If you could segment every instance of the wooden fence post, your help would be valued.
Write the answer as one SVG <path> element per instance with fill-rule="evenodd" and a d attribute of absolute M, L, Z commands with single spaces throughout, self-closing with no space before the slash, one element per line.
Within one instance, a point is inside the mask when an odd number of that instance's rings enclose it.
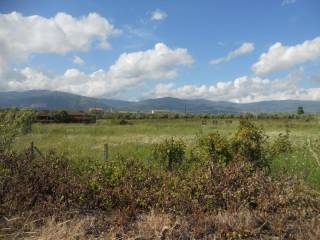
<path fill-rule="evenodd" d="M 30 151 L 31 159 L 33 159 L 34 155 L 34 143 L 35 142 L 31 141 L 30 146 Z"/>
<path fill-rule="evenodd" d="M 108 144 L 104 144 L 104 160 L 107 161 L 108 159 Z"/>

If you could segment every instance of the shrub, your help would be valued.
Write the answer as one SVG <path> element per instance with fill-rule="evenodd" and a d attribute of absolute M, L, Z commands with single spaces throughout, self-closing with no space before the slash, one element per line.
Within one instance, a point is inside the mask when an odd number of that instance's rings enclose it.
<path fill-rule="evenodd" d="M 229 142 L 218 133 L 213 133 L 211 134 L 210 134 L 206 137 L 201 139 L 200 141 L 200 145 L 205 147 L 207 152 L 209 153 L 211 161 L 214 163 L 224 164 L 228 163 L 231 159 L 230 148 Z"/>
<path fill-rule="evenodd" d="M 131 125 L 132 123 L 132 122 L 126 119 L 112 119 L 111 122 L 112 124 L 119 125 Z"/>
<path fill-rule="evenodd" d="M 0 154 L 4 154 L 8 153 L 11 149 L 11 147 L 16 137 L 20 134 L 24 134 L 28 133 L 31 129 L 31 124 L 32 112 L 30 111 L 19 111 L 15 109 L 10 110 L 0 111 Z"/>
<path fill-rule="evenodd" d="M 254 163 L 258 167 L 265 167 L 269 165 L 267 160 L 264 154 L 264 149 L 267 138 L 263 130 L 257 127 L 253 124 L 247 120 L 241 120 L 240 125 L 238 130 L 233 137 L 231 141 L 232 147 L 232 154 L 235 159 L 241 159 L 246 160 Z"/>
<path fill-rule="evenodd" d="M 182 163 L 185 153 L 185 143 L 181 140 L 176 140 L 172 138 L 171 139 L 167 139 L 163 142 L 155 145 L 153 152 L 154 158 L 166 163 L 167 163 L 167 169 L 172 172 L 174 165 L 179 165 Z"/>
<path fill-rule="evenodd" d="M 292 144 L 290 141 L 289 135 L 289 131 L 288 130 L 285 134 L 281 133 L 279 133 L 279 134 L 272 144 L 270 149 L 269 150 L 270 153 L 273 157 L 280 154 L 288 153 L 292 152 Z"/>
<path fill-rule="evenodd" d="M 129 159 L 120 166 L 102 165 L 83 175 L 74 174 L 69 164 L 69 160 L 50 152 L 45 158 L 30 159 L 23 155 L 14 155 L 4 158 L 0 156 L 0 164 L 5 170 L 0 176 L 3 182 L 0 188 L 0 215 L 10 217 L 16 213 L 30 217 L 29 212 L 40 215 L 33 217 L 37 219 L 54 214 L 86 214 L 91 213 L 104 216 L 101 223 L 101 229 L 115 229 L 111 226 L 120 226 L 124 228 L 124 235 L 128 236 L 128 223 L 139 219 L 139 213 L 147 213 L 150 209 L 154 209 L 164 214 L 174 214 L 172 220 L 182 217 L 189 219 L 187 233 L 192 233 L 191 239 L 203 239 L 210 234 L 222 235 L 220 239 L 229 239 L 236 234 L 245 234 L 250 236 L 254 239 L 270 239 L 262 238 L 265 234 L 282 237 L 288 234 L 289 239 L 301 239 L 300 234 L 312 226 L 318 226 L 317 222 L 311 226 L 313 220 L 319 217 L 319 195 L 313 194 L 306 189 L 294 178 L 285 178 L 273 179 L 263 170 L 255 168 L 253 162 L 243 161 L 231 161 L 226 167 L 214 168 L 212 178 L 208 178 L 206 167 L 195 169 L 191 172 L 177 171 L 170 173 L 148 171 L 145 166 L 134 159 Z M 8 228 L 5 217 L 0 223 L 0 229 Z M 173 229 L 180 230 L 177 223 L 169 229 L 171 234 Z M 169 234 L 166 239 L 180 239 Z M 108 218 L 115 215 L 120 217 L 111 221 Z M 216 216 L 209 222 L 204 217 Z M 246 212 L 244 216 L 238 215 L 242 212 Z M 100 210 L 114 210 L 106 212 Z M 150 238 L 156 236 L 151 234 Z M 172 139 L 166 142 L 171 143 Z"/>
<path fill-rule="evenodd" d="M 129 124 L 129 121 L 125 119 L 121 119 L 119 122 L 120 125 L 125 125 Z"/>
<path fill-rule="evenodd" d="M 8 209 L 8 211 L 25 210 L 31 209 L 37 207 L 45 209 L 49 207 L 70 207 L 73 203 L 77 201 L 81 191 L 80 187 L 80 180 L 78 176 L 73 175 L 69 167 L 68 160 L 60 157 L 53 153 L 49 153 L 45 158 L 34 159 L 30 158 L 27 154 L 18 156 L 14 154 L 0 158 L 0 163 L 3 167 L 2 174 L 6 173 L 2 180 L 3 185 L 0 192 L 0 201 L 3 207 Z"/>

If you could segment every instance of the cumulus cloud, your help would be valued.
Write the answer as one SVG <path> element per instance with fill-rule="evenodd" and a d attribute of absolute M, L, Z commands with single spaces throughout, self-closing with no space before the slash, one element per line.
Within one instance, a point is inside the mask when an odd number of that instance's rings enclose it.
<path fill-rule="evenodd" d="M 252 70 L 255 74 L 260 75 L 265 75 L 270 74 L 274 72 L 285 70 L 290 68 L 293 66 L 304 63 L 304 62 L 314 60 L 320 58 L 320 36 L 311 40 L 307 40 L 301 44 L 298 44 L 294 46 L 286 46 L 281 44 L 283 43 L 278 42 L 272 45 L 269 49 L 267 53 L 264 53 L 260 56 L 259 61 L 252 65 Z"/>
<path fill-rule="evenodd" d="M 253 43 L 247 42 L 245 42 L 238 48 L 228 54 L 227 56 L 211 60 L 210 63 L 211 64 L 216 65 L 214 64 L 219 64 L 225 62 L 227 62 L 242 55 L 248 54 L 254 51 L 255 48 Z"/>
<path fill-rule="evenodd" d="M 24 62 L 32 53 L 52 53 L 63 54 L 72 51 L 84 51 L 89 49 L 95 41 L 98 43 L 99 47 L 104 48 L 108 48 L 109 44 L 108 40 L 112 35 L 116 35 L 120 33 L 108 20 L 95 13 L 89 13 L 88 15 L 77 18 L 62 12 L 58 13 L 53 18 L 46 18 L 38 15 L 26 16 L 16 12 L 6 14 L 0 14 L 0 73 L 6 71 L 11 64 Z"/>
<path fill-rule="evenodd" d="M 99 70 L 90 74 L 87 74 L 76 69 L 67 69 L 63 75 L 52 75 L 30 68 L 26 68 L 19 71 L 17 69 L 8 80 L 6 86 L 6 90 L 15 90 L 20 91 L 34 89 L 48 89 L 65 91 L 88 96 L 111 96 L 147 81 L 154 80 L 171 79 L 176 77 L 178 67 L 182 65 L 191 65 L 194 61 L 186 49 L 180 48 L 172 49 L 161 43 L 157 43 L 154 48 L 144 51 L 129 53 L 123 53 L 111 67 L 107 70 Z"/>
<path fill-rule="evenodd" d="M 146 94 L 146 97 L 165 97 L 169 96 L 188 99 L 193 98 L 209 99 L 215 101 L 228 101 L 245 103 L 246 102 L 254 102 L 268 100 L 304 99 L 305 100 L 320 100 L 320 88 L 313 88 L 305 89 L 297 87 L 296 82 L 302 77 L 303 71 L 299 70 L 290 74 L 286 77 L 272 80 L 258 77 L 253 77 L 245 76 L 237 78 L 233 81 L 219 82 L 213 85 L 185 85 L 177 88 L 173 83 L 163 84 L 159 84 L 150 92 Z"/>
<path fill-rule="evenodd" d="M 167 13 L 158 9 L 158 10 L 153 11 L 151 15 L 151 20 L 158 21 L 164 20 L 168 16 Z"/>
<path fill-rule="evenodd" d="M 83 65 L 85 62 L 82 58 L 78 56 L 74 56 L 73 61 L 73 63 L 80 65 Z"/>

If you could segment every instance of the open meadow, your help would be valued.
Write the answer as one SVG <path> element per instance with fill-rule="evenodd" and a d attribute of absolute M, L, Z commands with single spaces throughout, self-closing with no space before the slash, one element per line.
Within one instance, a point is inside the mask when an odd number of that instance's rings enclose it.
<path fill-rule="evenodd" d="M 218 119 L 218 120 L 195 118 L 197 119 L 156 119 L 130 120 L 128 124 L 120 125 L 119 121 L 111 120 L 98 120 L 96 124 L 76 124 L 72 123 L 64 124 L 60 123 L 52 124 L 46 124 L 36 123 L 32 125 L 32 132 L 19 137 L 15 146 L 19 150 L 29 147 L 31 141 L 44 153 L 53 150 L 67 156 L 72 161 L 76 164 L 84 165 L 88 162 L 104 162 L 104 144 L 108 143 L 109 151 L 109 156 L 108 161 L 119 161 L 122 159 L 134 158 L 138 161 L 144 161 L 146 164 L 153 165 L 157 164 L 153 157 L 152 149 L 155 144 L 171 138 L 183 140 L 186 144 L 188 154 L 193 147 L 198 144 L 199 139 L 211 133 L 217 132 L 227 138 L 231 138 L 239 126 L 239 119 Z M 259 119 L 251 121 L 257 126 L 264 130 L 265 134 L 269 137 L 271 141 L 276 138 L 279 134 L 284 134 L 289 130 L 289 139 L 293 146 L 293 151 L 282 155 L 273 160 L 272 165 L 272 169 L 274 174 L 286 172 L 298 174 L 314 187 L 320 189 L 320 154 L 319 149 L 311 144 L 320 139 L 320 121 L 317 119 L 310 121 L 295 119 L 288 120 L 284 119 Z"/>

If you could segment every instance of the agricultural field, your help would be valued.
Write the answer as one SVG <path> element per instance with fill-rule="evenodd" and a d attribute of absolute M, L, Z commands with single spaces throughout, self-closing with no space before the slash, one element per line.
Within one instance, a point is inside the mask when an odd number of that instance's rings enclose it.
<path fill-rule="evenodd" d="M 130 120 L 128 124 L 120 125 L 118 120 L 100 120 L 95 124 L 46 124 L 36 123 L 32 125 L 32 132 L 19 137 L 16 144 L 16 149 L 21 150 L 28 147 L 30 142 L 33 142 L 41 151 L 46 152 L 53 150 L 65 155 L 77 164 L 83 165 L 87 162 L 104 162 L 104 144 L 108 143 L 109 151 L 109 156 L 108 161 L 118 161 L 121 159 L 133 158 L 143 161 L 147 164 L 155 165 L 152 150 L 155 144 L 171 138 L 183 140 L 187 145 L 187 155 L 193 147 L 198 144 L 199 139 L 215 131 L 229 139 L 234 134 L 239 126 L 239 119 L 222 119 L 214 120 L 210 119 L 204 120 L 197 118 L 192 120 L 178 119 L 160 119 Z M 310 184 L 314 187 L 320 189 L 320 165 L 318 153 L 312 143 L 320 139 L 320 121 L 317 119 L 311 121 L 299 120 L 269 119 L 252 120 L 254 124 L 264 130 L 265 134 L 269 137 L 271 142 L 275 138 L 280 134 L 284 134 L 289 130 L 289 139 L 293 146 L 293 152 L 284 154 L 275 159 L 272 163 L 273 174 L 283 173 L 283 169 L 300 175 Z"/>

